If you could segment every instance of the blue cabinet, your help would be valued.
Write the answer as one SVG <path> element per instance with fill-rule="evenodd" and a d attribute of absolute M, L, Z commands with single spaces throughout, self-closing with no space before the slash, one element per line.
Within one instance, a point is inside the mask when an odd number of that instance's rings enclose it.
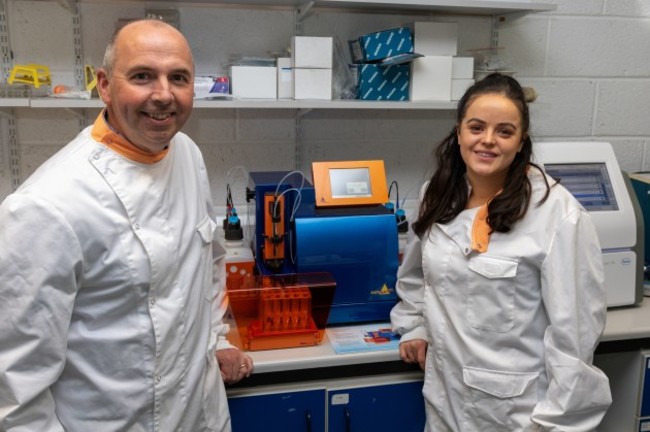
<path fill-rule="evenodd" d="M 424 402 L 421 391 L 423 384 L 421 380 L 391 378 L 376 376 L 371 377 L 340 379 L 314 382 L 313 386 L 305 383 L 284 384 L 258 388 L 252 387 L 229 392 L 228 400 L 232 421 L 233 432 L 369 432 L 423 432 L 425 422 Z"/>
<path fill-rule="evenodd" d="M 325 401 L 326 393 L 325 389 L 316 389 L 314 390 L 285 392 L 279 393 L 229 397 L 228 402 L 231 415 L 232 428 L 233 432 L 318 432 L 325 432 Z"/>
<path fill-rule="evenodd" d="M 328 432 L 363 432 L 367 431 L 380 432 L 423 432 L 425 423 L 424 403 L 422 393 L 422 381 L 411 382 L 343 389 L 328 391 Z"/>

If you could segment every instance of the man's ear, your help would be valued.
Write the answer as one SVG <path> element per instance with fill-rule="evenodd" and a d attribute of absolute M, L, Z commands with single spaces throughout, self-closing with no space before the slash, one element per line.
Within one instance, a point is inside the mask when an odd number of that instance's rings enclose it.
<path fill-rule="evenodd" d="M 98 93 L 100 97 L 105 104 L 110 100 L 110 96 L 108 91 L 109 85 L 109 81 L 108 76 L 104 69 L 101 68 L 96 71 L 97 81 L 97 85 L 96 85 Z"/>

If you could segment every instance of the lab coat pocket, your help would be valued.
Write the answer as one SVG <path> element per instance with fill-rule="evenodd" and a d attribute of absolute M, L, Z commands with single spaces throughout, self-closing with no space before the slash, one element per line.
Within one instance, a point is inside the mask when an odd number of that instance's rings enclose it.
<path fill-rule="evenodd" d="M 204 245 L 207 245 L 213 242 L 215 230 L 217 226 L 215 222 L 208 216 L 207 216 L 197 225 L 196 230 L 201 238 Z"/>
<path fill-rule="evenodd" d="M 525 423 L 536 402 L 536 393 L 534 383 L 538 377 L 538 373 L 500 371 L 469 367 L 463 367 L 463 381 L 468 388 L 466 404 L 466 422 L 472 425 L 471 430 L 489 430 L 499 425 L 504 430 L 521 430 L 519 426 Z"/>
<path fill-rule="evenodd" d="M 202 275 L 203 278 L 201 282 L 204 288 L 203 295 L 207 301 L 211 302 L 213 297 L 212 293 L 213 283 L 213 255 L 211 246 L 214 238 L 214 235 L 217 225 L 208 215 L 196 226 L 196 231 L 200 240 L 201 248 L 201 260 L 204 266 L 198 267 L 205 269 L 205 274 Z"/>
<path fill-rule="evenodd" d="M 477 329 L 504 333 L 512 329 L 514 324 L 515 296 L 515 278 L 517 271 L 518 261 L 512 259 L 481 255 L 470 258 L 469 265 L 470 273 L 468 277 L 467 318 L 470 325 Z"/>

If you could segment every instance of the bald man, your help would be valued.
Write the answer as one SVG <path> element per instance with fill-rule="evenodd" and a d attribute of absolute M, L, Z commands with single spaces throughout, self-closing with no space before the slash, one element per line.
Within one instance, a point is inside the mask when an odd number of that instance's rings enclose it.
<path fill-rule="evenodd" d="M 179 132 L 192 112 L 194 65 L 189 43 L 178 30 L 160 21 L 144 20 L 128 23 L 114 35 L 106 50 L 104 63 L 97 73 L 99 93 L 106 106 L 95 122 L 43 165 L 0 206 L 0 431 L 230 431 L 230 422 L 224 384 L 238 381 L 252 373 L 252 359 L 227 343 L 222 304 L 224 293 L 223 249 L 213 238 L 217 226 L 205 166 L 199 149 L 189 137 Z"/>

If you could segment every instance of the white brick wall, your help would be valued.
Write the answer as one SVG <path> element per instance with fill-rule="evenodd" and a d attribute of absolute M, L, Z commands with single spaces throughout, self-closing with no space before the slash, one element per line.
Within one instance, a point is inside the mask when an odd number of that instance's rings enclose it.
<path fill-rule="evenodd" d="M 646 156 L 650 136 L 650 5 L 634 0 L 557 0 L 557 11 L 507 19 L 499 28 L 500 52 L 523 84 L 536 88 L 540 98 L 531 105 L 533 138 L 537 140 L 602 140 L 612 142 L 622 168 L 629 171 L 650 169 L 650 155 Z M 431 156 L 434 145 L 447 133 L 453 122 L 453 111 L 415 110 L 314 110 L 303 112 L 282 109 L 220 110 L 197 109 L 184 129 L 201 145 L 210 174 L 216 203 L 224 203 L 225 183 L 231 180 L 236 202 L 243 206 L 244 176 L 226 177 L 232 167 L 243 166 L 250 171 L 294 169 L 297 131 L 303 172 L 309 177 L 311 160 L 382 158 L 386 163 L 388 181 L 398 180 L 401 198 L 414 198 L 421 183 L 432 173 Z M 287 49 L 293 29 L 293 11 L 285 8 L 247 9 L 211 7 L 197 4 L 181 8 L 181 29 L 193 45 L 198 75 L 220 72 L 232 53 L 264 57 Z M 9 30 L 15 63 L 40 62 L 51 66 L 55 82 L 68 83 L 72 80 L 73 53 L 69 14 L 56 2 L 8 1 Z M 313 36 L 338 36 L 342 42 L 364 33 L 394 27 L 416 20 L 459 21 L 459 52 L 489 46 L 491 22 L 487 17 L 439 15 L 424 16 L 316 11 L 303 22 L 303 34 Z M 26 178 L 41 162 L 77 134 L 80 114 L 92 123 L 97 110 L 71 112 L 60 109 L 15 109 L 21 152 L 21 175 Z M 116 19 L 143 16 L 143 4 L 80 2 L 85 63 L 99 64 Z M 5 155 L 0 154 L 0 199 L 6 195 L 10 179 Z"/>
<path fill-rule="evenodd" d="M 650 47 L 646 41 L 650 35 L 650 3 L 641 1 L 629 0 L 557 0 L 557 10 L 551 13 L 529 15 L 519 20 L 502 25 L 499 30 L 499 39 L 522 84 L 534 87 L 540 95 L 538 101 L 531 105 L 534 139 L 541 140 L 608 141 L 612 143 L 622 169 L 631 172 L 650 169 L 650 155 L 646 155 L 650 144 Z"/>

